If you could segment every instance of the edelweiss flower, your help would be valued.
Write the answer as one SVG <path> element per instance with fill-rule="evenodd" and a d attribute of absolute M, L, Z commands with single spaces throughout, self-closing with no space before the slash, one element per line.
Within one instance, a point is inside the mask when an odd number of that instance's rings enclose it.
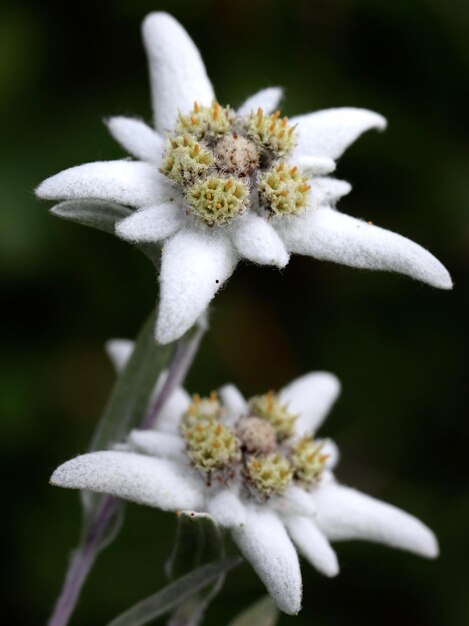
<path fill-rule="evenodd" d="M 280 88 L 267 88 L 248 99 L 237 111 L 219 105 L 197 49 L 182 26 L 166 13 L 153 13 L 143 23 L 143 36 L 149 60 L 155 130 L 136 118 L 114 117 L 107 121 L 111 134 L 138 161 L 124 160 L 91 163 L 71 168 L 44 181 L 35 192 L 40 198 L 59 200 L 93 199 L 118 203 L 137 210 L 117 224 L 116 235 L 136 244 L 161 244 L 160 299 L 156 336 L 160 343 L 172 342 L 191 327 L 242 258 L 262 265 L 285 266 L 292 252 L 355 267 L 395 271 L 420 280 L 437 288 L 451 288 L 451 277 L 439 261 L 423 248 L 404 237 L 336 211 L 335 204 L 352 189 L 348 183 L 326 176 L 335 169 L 335 161 L 366 129 L 385 129 L 385 118 L 373 112 L 357 108 L 330 109 L 288 119 L 275 110 L 282 94 Z"/>
<path fill-rule="evenodd" d="M 302 584 L 297 550 L 319 571 L 327 576 L 335 576 L 339 571 L 337 557 L 329 541 L 353 539 L 375 541 L 431 558 L 438 555 L 437 541 L 432 531 L 416 518 L 396 508 L 340 484 L 331 473 L 339 455 L 335 446 L 330 440 L 315 439 L 314 435 L 339 392 L 339 381 L 330 373 L 316 372 L 301 377 L 276 394 L 270 393 L 245 401 L 235 386 L 227 385 L 209 398 L 191 397 L 182 389 L 177 389 L 167 403 L 155 430 L 133 431 L 125 444 L 114 450 L 90 453 L 75 458 L 60 466 L 51 477 L 51 484 L 109 494 L 168 511 L 189 510 L 211 514 L 220 526 L 228 529 L 243 554 L 251 564 L 282 611 L 295 615 L 301 608 Z M 110 352 L 117 366 L 123 365 L 132 349 L 132 343 L 110 343 Z"/>

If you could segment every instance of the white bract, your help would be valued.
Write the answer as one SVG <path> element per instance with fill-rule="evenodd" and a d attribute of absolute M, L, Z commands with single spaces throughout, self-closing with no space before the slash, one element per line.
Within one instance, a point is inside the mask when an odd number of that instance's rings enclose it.
<path fill-rule="evenodd" d="M 133 214 L 117 223 L 116 234 L 129 242 L 161 246 L 160 299 L 155 338 L 163 344 L 177 339 L 192 326 L 241 259 L 282 268 L 286 265 L 292 252 L 359 268 L 395 271 L 443 289 L 452 288 L 451 278 L 442 264 L 424 248 L 401 236 L 335 210 L 337 201 L 351 190 L 350 184 L 327 176 L 335 169 L 335 160 L 367 129 L 384 129 L 387 123 L 381 115 L 364 109 L 350 107 L 330 109 L 288 119 L 275 110 L 283 92 L 278 88 L 267 88 L 248 99 L 237 111 L 218 104 L 199 52 L 182 26 L 167 13 L 151 13 L 143 23 L 143 37 L 149 61 L 155 128 L 151 128 L 140 120 L 118 116 L 108 120 L 108 128 L 116 140 L 136 159 L 92 163 L 70 168 L 44 181 L 35 192 L 40 198 L 59 200 L 93 199 L 123 204 L 135 210 Z"/>
<path fill-rule="evenodd" d="M 155 429 L 131 432 L 127 442 L 116 449 L 85 454 L 63 464 L 52 475 L 51 482 L 55 485 L 109 494 L 167 511 L 187 510 L 211 515 L 221 527 L 228 529 L 240 550 L 252 566 L 281 610 L 294 615 L 301 609 L 302 585 L 298 552 L 325 576 L 335 576 L 340 569 L 330 541 L 357 539 L 378 542 L 431 558 L 438 555 L 438 543 L 432 531 L 416 518 L 396 508 L 339 483 L 331 473 L 338 459 L 337 447 L 330 441 L 313 438 L 341 389 L 336 377 L 326 372 L 314 372 L 297 379 L 277 394 L 269 393 L 246 401 L 234 386 L 228 385 L 209 398 L 191 397 L 182 389 L 177 389 L 165 405 Z M 132 349 L 131 342 L 109 343 L 108 350 L 118 368 L 122 368 Z"/>

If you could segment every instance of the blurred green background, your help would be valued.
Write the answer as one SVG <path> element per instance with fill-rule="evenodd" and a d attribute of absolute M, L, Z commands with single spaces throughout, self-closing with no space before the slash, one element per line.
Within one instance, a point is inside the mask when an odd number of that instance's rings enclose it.
<path fill-rule="evenodd" d="M 469 125 L 467 119 L 469 88 L 469 6 L 466 1 L 426 0 L 184 0 L 162 1 L 132 0 L 65 2 L 58 0 L 7 2 L 0 3 L 0 203 L 2 305 L 1 456 L 5 466 L 2 563 L 6 572 L 2 612 L 10 626 L 44 624 L 60 587 L 68 553 L 79 537 L 78 494 L 51 488 L 47 481 L 55 465 L 85 450 L 114 378 L 101 346 L 111 336 L 133 337 L 156 299 L 154 270 L 138 252 L 111 237 L 52 218 L 33 195 L 33 188 L 45 177 L 78 163 L 123 156 L 108 135 L 101 118 L 115 113 L 150 117 L 147 71 L 139 30 L 142 17 L 151 10 L 169 10 L 186 26 L 201 49 L 220 101 L 235 106 L 254 90 L 279 83 L 287 88 L 283 111 L 289 115 L 330 106 L 353 105 L 376 109 L 390 120 L 386 134 L 368 133 L 341 159 L 337 175 L 354 183 L 354 192 L 340 203 L 341 209 L 407 235 L 433 251 L 452 272 L 457 288 L 444 293 L 386 273 L 368 273 L 296 257 L 283 272 L 244 265 L 215 301 L 211 329 L 187 382 L 191 391 L 207 392 L 230 379 L 248 394 L 279 386 L 310 369 L 330 369 L 343 380 L 343 394 L 321 433 L 335 437 L 342 450 L 339 479 L 421 516 L 440 536 L 442 555 L 435 563 L 365 543 L 337 544 L 343 573 L 331 581 L 304 565 L 304 609 L 298 618 L 282 617 L 281 624 L 332 626 L 459 626 L 469 623 L 468 569 L 469 541 L 467 373 L 464 369 L 467 314 L 464 279 L 469 249 Z M 164 583 L 162 565 L 169 552 L 175 526 L 173 516 L 130 504 L 120 539 L 102 554 L 87 584 L 73 625 L 99 626 Z M 222 625 L 263 590 L 247 564 L 230 575 L 225 590 L 207 614 L 207 626 Z"/>

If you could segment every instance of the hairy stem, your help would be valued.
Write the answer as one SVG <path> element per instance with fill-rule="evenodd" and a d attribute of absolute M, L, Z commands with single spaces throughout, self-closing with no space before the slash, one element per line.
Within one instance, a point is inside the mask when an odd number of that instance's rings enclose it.
<path fill-rule="evenodd" d="M 112 496 L 105 496 L 93 519 L 86 528 L 83 539 L 77 549 L 73 552 L 62 589 L 51 616 L 48 622 L 48 626 L 67 626 L 77 604 L 83 586 L 100 550 L 108 544 L 103 544 L 103 539 L 109 526 L 118 512 L 119 500 Z M 175 388 L 182 384 L 195 357 L 207 327 L 206 319 L 202 318 L 199 322 L 192 337 L 178 340 L 175 351 L 164 382 L 151 407 L 141 424 L 141 429 L 150 428 L 154 426 L 165 403 Z"/>

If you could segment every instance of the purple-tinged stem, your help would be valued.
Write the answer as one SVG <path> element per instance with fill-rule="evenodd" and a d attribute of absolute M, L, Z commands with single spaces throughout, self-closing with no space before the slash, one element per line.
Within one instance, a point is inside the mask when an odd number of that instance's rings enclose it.
<path fill-rule="evenodd" d="M 83 541 L 73 554 L 68 569 L 61 594 L 58 599 L 51 617 L 47 626 L 64 626 L 68 623 L 79 598 L 82 587 L 94 563 L 100 548 L 104 531 L 108 526 L 117 510 L 118 500 L 112 496 L 108 496 L 104 500 L 93 521 L 89 526 Z"/>
<path fill-rule="evenodd" d="M 100 550 L 103 546 L 102 540 L 108 527 L 117 511 L 119 500 L 112 496 L 105 496 L 94 520 L 89 524 L 82 542 L 72 555 L 61 593 L 56 603 L 53 613 L 48 622 L 48 626 L 67 626 L 76 606 L 83 586 Z M 168 370 L 166 378 L 149 411 L 143 420 L 141 426 L 143 430 L 154 426 L 164 405 L 176 387 L 182 384 L 195 357 L 207 327 L 206 319 L 199 321 L 196 331 L 191 339 L 180 339 L 177 343 L 175 352 Z"/>
<path fill-rule="evenodd" d="M 177 345 L 172 361 L 168 370 L 166 378 L 152 406 L 142 422 L 141 429 L 153 428 L 164 405 L 170 396 L 174 389 L 182 384 L 186 376 L 195 357 L 206 329 L 206 323 L 204 319 L 204 322 L 199 322 L 198 326 L 191 340 L 180 340 Z"/>

